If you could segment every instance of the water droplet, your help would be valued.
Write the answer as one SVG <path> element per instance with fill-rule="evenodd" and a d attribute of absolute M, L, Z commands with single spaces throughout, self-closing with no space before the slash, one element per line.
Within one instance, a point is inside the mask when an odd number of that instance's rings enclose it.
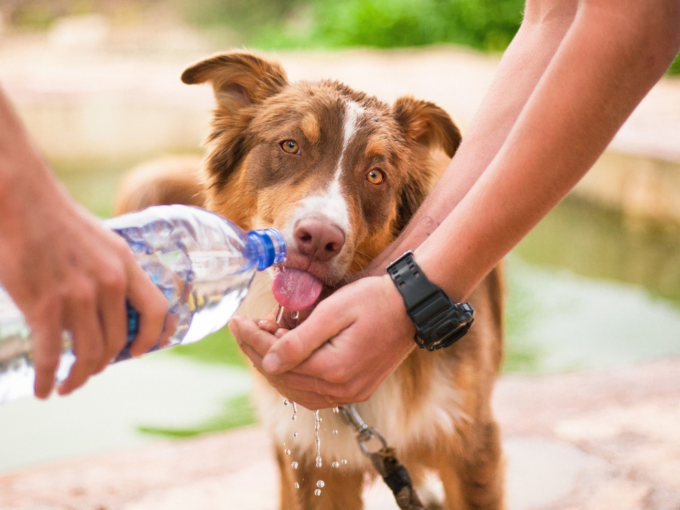
<path fill-rule="evenodd" d="M 288 406 L 290 402 L 290 401 L 286 399 L 285 398 L 283 402 L 284 406 Z"/>
<path fill-rule="evenodd" d="M 334 407 L 332 411 L 334 414 L 338 414 L 339 413 L 339 409 L 338 407 Z"/>
<path fill-rule="evenodd" d="M 295 489 L 299 489 L 300 487 L 299 483 L 297 482 L 296 481 L 294 485 Z"/>
<path fill-rule="evenodd" d="M 297 461 L 294 461 L 291 463 L 291 467 L 294 469 L 298 469 L 298 467 L 299 465 Z"/>
<path fill-rule="evenodd" d="M 284 449 L 284 453 L 287 455 L 291 455 L 291 451 L 290 449 L 286 449 L 285 451 Z"/>
<path fill-rule="evenodd" d="M 339 462 L 335 461 L 336 462 L 332 462 L 331 466 L 334 468 L 338 468 L 340 466 Z"/>
<path fill-rule="evenodd" d="M 295 432 L 294 432 L 293 436 L 295 437 L 299 437 L 297 436 L 299 435 L 297 431 Z"/>
<path fill-rule="evenodd" d="M 335 428 L 332 432 L 333 435 L 337 435 L 338 434 L 338 430 L 336 429 Z"/>
<path fill-rule="evenodd" d="M 295 413 L 292 417 L 292 420 L 297 420 L 297 416 Z"/>
<path fill-rule="evenodd" d="M 316 486 L 319 488 L 323 488 L 325 486 L 325 482 L 323 480 L 319 480 L 318 482 L 317 480 Z"/>
<path fill-rule="evenodd" d="M 292 320 L 293 320 L 297 321 L 299 318 L 299 311 L 293 311 L 291 315 Z"/>
<path fill-rule="evenodd" d="M 349 464 L 348 463 L 347 459 L 342 459 L 341 462 L 341 464 L 345 465 Z"/>
<path fill-rule="evenodd" d="M 315 435 L 316 457 L 316 467 L 321 467 L 322 463 L 320 447 L 320 439 L 319 432 L 321 419 L 319 415 L 319 410 L 314 411 L 315 423 Z"/>
<path fill-rule="evenodd" d="M 315 496 L 320 496 L 322 492 L 320 489 L 316 489 L 314 492 Z"/>

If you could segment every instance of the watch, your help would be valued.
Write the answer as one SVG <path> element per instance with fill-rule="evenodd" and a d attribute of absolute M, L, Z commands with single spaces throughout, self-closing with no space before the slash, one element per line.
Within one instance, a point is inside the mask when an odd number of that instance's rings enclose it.
<path fill-rule="evenodd" d="M 466 334 L 474 322 L 474 308 L 468 303 L 454 303 L 441 288 L 429 281 L 422 270 L 417 264 L 411 251 L 408 251 L 387 266 L 387 271 L 403 299 L 409 316 L 412 320 L 416 328 L 415 342 L 421 348 L 433 351 L 450 346 Z"/>

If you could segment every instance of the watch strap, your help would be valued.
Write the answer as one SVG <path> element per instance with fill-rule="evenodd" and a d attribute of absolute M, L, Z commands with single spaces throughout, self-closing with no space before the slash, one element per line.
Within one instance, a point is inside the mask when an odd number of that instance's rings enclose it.
<path fill-rule="evenodd" d="M 474 310 L 469 303 L 453 303 L 441 288 L 429 281 L 414 259 L 412 252 L 408 251 L 389 265 L 387 271 L 402 296 L 409 316 L 413 321 L 416 328 L 416 336 L 415 340 L 419 347 L 430 350 L 435 350 L 447 347 L 451 345 L 466 334 L 474 321 Z"/>

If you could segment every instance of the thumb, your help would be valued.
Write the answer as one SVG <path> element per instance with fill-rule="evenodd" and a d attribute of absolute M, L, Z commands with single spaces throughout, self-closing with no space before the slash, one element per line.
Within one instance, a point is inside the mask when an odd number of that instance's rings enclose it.
<path fill-rule="evenodd" d="M 295 368 L 306 360 L 321 346 L 328 340 L 334 337 L 353 322 L 348 317 L 338 313 L 338 307 L 333 305 L 332 297 L 321 303 L 301 325 L 285 334 L 276 342 L 272 346 L 263 359 L 262 366 L 265 371 L 272 374 L 278 374 Z"/>

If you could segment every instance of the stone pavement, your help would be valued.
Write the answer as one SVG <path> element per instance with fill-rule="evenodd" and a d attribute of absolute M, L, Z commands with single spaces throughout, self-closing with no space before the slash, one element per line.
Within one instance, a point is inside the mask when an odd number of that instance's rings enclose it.
<path fill-rule="evenodd" d="M 504 434 L 505 451 L 508 458 L 507 485 L 508 510 L 680 510 L 680 358 L 638 365 L 546 376 L 508 375 L 500 379 L 494 397 L 495 411 Z M 269 440 L 260 428 L 254 427 L 186 440 L 161 442 L 145 447 L 30 469 L 0 477 L 0 510 L 162 510 L 211 509 L 275 510 L 278 479 Z M 386 489 L 379 483 L 367 491 L 367 510 L 393 510 L 397 508 Z"/>

